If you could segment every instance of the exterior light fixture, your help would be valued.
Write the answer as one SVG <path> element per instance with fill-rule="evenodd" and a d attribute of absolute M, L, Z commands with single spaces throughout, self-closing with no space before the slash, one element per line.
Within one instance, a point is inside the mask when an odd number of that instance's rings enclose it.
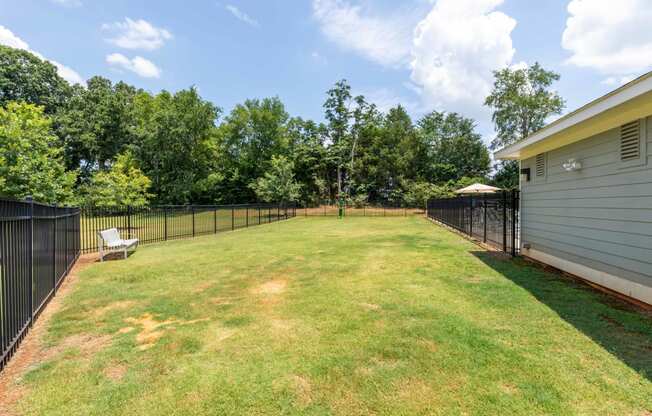
<path fill-rule="evenodd" d="M 567 172 L 578 171 L 582 169 L 582 163 L 574 158 L 570 158 L 562 164 L 562 168 Z"/>
<path fill-rule="evenodd" d="M 530 180 L 530 172 L 531 172 L 530 168 L 524 168 L 520 170 L 521 181 L 524 182 L 529 182 Z"/>

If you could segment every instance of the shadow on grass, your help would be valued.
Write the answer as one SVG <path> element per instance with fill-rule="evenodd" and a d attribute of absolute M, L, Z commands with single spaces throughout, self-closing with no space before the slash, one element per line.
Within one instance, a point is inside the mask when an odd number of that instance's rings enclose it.
<path fill-rule="evenodd" d="M 614 297 L 600 292 L 584 283 L 558 273 L 545 270 L 543 267 L 529 263 L 522 259 L 513 259 L 499 254 L 482 251 L 475 251 L 471 253 L 490 267 L 529 292 L 539 301 L 557 313 L 560 317 L 597 343 L 635 371 L 652 381 L 652 313 L 643 310 Z"/>

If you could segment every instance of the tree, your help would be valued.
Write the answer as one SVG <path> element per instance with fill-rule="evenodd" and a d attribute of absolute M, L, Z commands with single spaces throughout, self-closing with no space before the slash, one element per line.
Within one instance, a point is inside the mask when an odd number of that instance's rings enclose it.
<path fill-rule="evenodd" d="M 323 106 L 325 111 L 330 141 L 330 152 L 336 165 L 337 173 L 337 190 L 338 196 L 342 195 L 344 168 L 344 164 L 352 148 L 349 126 L 351 114 L 349 107 L 351 99 L 351 88 L 345 79 L 337 82 L 333 88 L 327 91 L 327 98 Z"/>
<path fill-rule="evenodd" d="M 108 170 L 96 171 L 90 179 L 90 183 L 83 188 L 84 201 L 86 205 L 105 208 L 130 207 L 146 207 L 152 195 L 148 193 L 151 183 L 150 179 L 141 171 L 134 156 L 131 152 L 126 152 L 118 156 L 116 160 Z"/>
<path fill-rule="evenodd" d="M 418 123 L 420 133 L 429 148 L 430 155 L 429 160 L 431 164 L 429 179 L 437 184 L 449 181 L 457 181 L 463 177 L 486 176 L 490 171 L 490 158 L 489 153 L 479 134 L 475 132 L 475 121 L 455 113 L 438 112 L 434 111 L 421 119 Z"/>
<path fill-rule="evenodd" d="M 493 140 L 489 148 L 493 150 L 507 146 L 524 139 L 543 127 L 547 118 L 561 113 L 566 103 L 556 92 L 550 90 L 551 85 L 560 78 L 559 74 L 544 69 L 537 62 L 534 65 L 521 69 L 513 69 L 507 68 L 494 72 L 495 81 L 492 92 L 485 100 L 485 104 L 493 109 L 492 119 L 496 128 L 497 137 Z M 498 171 L 505 171 L 500 174 L 502 184 L 510 189 L 518 186 L 518 171 L 517 162 L 505 162 L 498 166 Z"/>
<path fill-rule="evenodd" d="M 205 201 L 206 193 L 216 186 L 220 179 L 220 175 L 216 175 L 218 157 L 215 133 L 215 121 L 221 111 L 211 103 L 203 100 L 193 88 L 172 94 L 164 91 L 155 96 L 142 92 L 134 97 L 134 142 L 131 146 L 143 172 L 152 180 L 152 192 L 157 203 L 180 204 Z"/>
<path fill-rule="evenodd" d="M 0 107 L 0 193 L 11 197 L 22 198 L 31 195 L 35 200 L 46 203 L 70 204 L 74 202 L 73 189 L 76 179 L 76 171 L 66 171 L 62 156 L 62 150 L 58 145 L 58 141 L 51 128 L 52 122 L 44 113 L 44 108 L 36 105 L 26 103 L 9 102 L 5 108 Z"/>
<path fill-rule="evenodd" d="M 296 201 L 300 195 L 300 186 L 294 178 L 293 168 L 294 169 L 293 163 L 283 156 L 273 156 L 271 162 L 270 170 L 250 185 L 260 199 L 266 202 L 287 202 Z"/>
<path fill-rule="evenodd" d="M 272 156 L 277 155 L 289 155 L 288 115 L 283 104 L 278 97 L 261 99 L 247 100 L 242 104 L 236 105 L 217 130 L 217 142 L 220 160 L 220 169 L 224 178 L 219 188 L 219 198 L 223 198 L 226 203 L 241 202 L 249 202 L 256 197 L 249 185 L 252 181 L 261 176 L 270 169 Z"/>
<path fill-rule="evenodd" d="M 326 134 L 326 127 L 322 124 L 317 124 L 310 120 L 304 120 L 297 117 L 289 120 L 287 127 L 287 132 L 289 139 L 289 156 L 294 165 L 295 178 L 301 185 L 301 200 L 318 204 L 329 197 L 327 184 L 333 167 L 329 163 L 327 151 L 324 145 L 324 138 Z"/>
<path fill-rule="evenodd" d="M 123 152 L 134 141 L 132 129 L 134 124 L 134 99 L 139 90 L 122 82 L 113 85 L 110 80 L 100 77 L 92 77 L 88 82 L 87 87 L 78 86 L 74 87 L 70 98 L 62 108 L 56 113 L 55 122 L 56 132 L 65 145 L 66 162 L 70 168 L 80 168 L 82 179 L 86 179 L 97 169 L 107 169 L 119 153 Z"/>
<path fill-rule="evenodd" d="M 27 51 L 0 45 L 0 106 L 5 106 L 12 101 L 22 101 L 43 106 L 46 114 L 51 114 L 64 104 L 70 93 L 70 85 L 57 74 L 57 68 L 49 62 L 42 59 Z"/>

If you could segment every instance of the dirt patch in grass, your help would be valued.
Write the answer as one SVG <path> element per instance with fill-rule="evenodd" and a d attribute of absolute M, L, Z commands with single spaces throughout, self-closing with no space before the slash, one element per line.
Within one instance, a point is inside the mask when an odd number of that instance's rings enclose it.
<path fill-rule="evenodd" d="M 499 386 L 500 390 L 504 393 L 508 395 L 512 395 L 517 394 L 519 390 L 518 387 L 512 384 L 508 383 L 501 383 Z"/>
<path fill-rule="evenodd" d="M 201 293 L 212 287 L 214 284 L 214 282 L 203 282 L 195 287 L 193 291 L 193 293 Z"/>
<path fill-rule="evenodd" d="M 165 327 L 170 327 L 173 325 L 186 325 L 208 321 L 208 318 L 187 321 L 172 319 L 161 321 L 156 320 L 151 313 L 144 313 L 141 317 L 137 318 L 130 317 L 123 320 L 127 323 L 141 327 L 140 331 L 136 336 L 136 340 L 139 345 L 138 349 L 142 351 L 153 347 L 156 343 L 165 333 Z M 128 333 L 133 330 L 133 326 L 121 328 L 118 332 L 121 333 Z"/>
<path fill-rule="evenodd" d="M 27 390 L 19 381 L 26 371 L 44 360 L 42 351 L 46 349 L 43 344 L 49 321 L 62 307 L 62 302 L 75 286 L 79 272 L 96 262 L 97 254 L 88 254 L 80 257 L 58 290 L 56 295 L 42 312 L 12 358 L 0 374 L 0 415 L 7 416 L 12 416 L 17 414 L 14 409 L 16 403 L 26 394 Z"/>
<path fill-rule="evenodd" d="M 146 313 L 138 318 L 127 318 L 123 321 L 130 324 L 141 327 L 141 331 L 136 336 L 136 340 L 139 345 L 139 350 L 144 350 L 152 347 L 164 334 L 163 330 L 161 328 L 172 324 L 176 321 L 172 320 L 157 321 L 151 313 Z M 126 327 L 120 330 L 122 331 L 129 332 Z"/>
<path fill-rule="evenodd" d="M 279 294 L 284 292 L 287 286 L 287 279 L 276 279 L 264 283 L 258 286 L 253 289 L 253 293 L 258 294 L 268 295 L 272 295 Z"/>
<path fill-rule="evenodd" d="M 104 376 L 110 380 L 116 382 L 120 381 L 125 375 L 127 371 L 127 366 L 123 364 L 113 364 L 106 367 L 103 372 Z"/>
<path fill-rule="evenodd" d="M 294 375 L 293 379 L 297 403 L 301 407 L 305 407 L 309 405 L 312 401 L 312 387 L 310 381 L 306 378 L 298 375 Z"/>
<path fill-rule="evenodd" d="M 114 302 L 102 307 L 95 309 L 92 314 L 96 317 L 101 317 L 112 311 L 120 310 L 124 310 L 132 308 L 138 304 L 134 301 L 117 301 L 119 302 Z"/>
<path fill-rule="evenodd" d="M 359 303 L 359 305 L 363 307 L 365 309 L 375 311 L 380 310 L 381 308 L 379 305 L 371 303 Z"/>
<path fill-rule="evenodd" d="M 209 302 L 214 305 L 229 305 L 233 303 L 232 301 L 227 298 L 223 297 L 215 297 L 210 299 L 209 298 Z"/>

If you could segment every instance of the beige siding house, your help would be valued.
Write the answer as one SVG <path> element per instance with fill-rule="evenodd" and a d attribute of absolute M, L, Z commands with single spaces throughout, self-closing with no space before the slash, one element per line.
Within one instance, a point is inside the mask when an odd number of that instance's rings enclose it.
<path fill-rule="evenodd" d="M 652 72 L 641 77 L 561 118 L 522 141 L 497 152 L 495 156 L 499 159 L 519 160 L 521 165 L 521 253 L 536 260 L 549 264 L 599 285 L 652 305 Z"/>

